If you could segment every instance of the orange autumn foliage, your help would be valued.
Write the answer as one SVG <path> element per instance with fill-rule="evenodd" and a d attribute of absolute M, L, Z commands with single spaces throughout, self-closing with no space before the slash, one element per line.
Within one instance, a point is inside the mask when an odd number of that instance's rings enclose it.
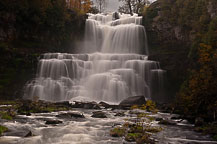
<path fill-rule="evenodd" d="M 89 0 L 68 0 L 67 3 L 68 8 L 72 9 L 83 14 L 83 13 L 87 13 L 91 8 L 91 6 L 94 4 Z"/>
<path fill-rule="evenodd" d="M 201 43 L 199 48 L 198 51 L 199 58 L 198 59 L 199 68 L 191 71 L 191 75 L 188 81 L 185 82 L 185 84 L 178 94 L 179 106 L 180 104 L 183 108 L 184 113 L 194 115 L 205 116 L 210 118 L 217 113 L 217 60 L 217 49 L 213 48 L 212 46 Z"/>

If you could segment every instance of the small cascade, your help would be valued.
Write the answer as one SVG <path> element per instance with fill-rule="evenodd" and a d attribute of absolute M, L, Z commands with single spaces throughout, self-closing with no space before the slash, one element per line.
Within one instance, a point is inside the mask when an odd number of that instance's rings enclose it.
<path fill-rule="evenodd" d="M 104 53 L 139 53 L 137 54 L 143 53 L 148 54 L 147 38 L 145 28 L 141 25 L 142 23 L 142 17 L 139 17 L 136 15 L 131 16 L 126 14 L 118 16 L 117 16 L 113 14 L 107 15 L 103 15 L 99 14 L 95 15 L 90 14 L 89 17 L 86 22 L 85 40 L 84 43 L 85 44 L 84 48 L 86 48 L 81 52 L 89 53 L 96 52 L 96 51 Z"/>
<path fill-rule="evenodd" d="M 25 90 L 24 98 L 29 99 L 33 99 L 37 98 L 48 101 L 66 101 L 74 100 L 97 101 L 104 101 L 112 103 L 118 103 L 122 100 L 128 97 L 142 95 L 149 99 L 155 96 L 154 98 L 159 97 L 160 93 L 163 88 L 163 76 L 166 71 L 161 70 L 158 62 L 148 60 L 148 49 L 145 28 L 141 25 L 142 17 L 126 15 L 120 15 L 116 14 L 103 15 L 99 14 L 95 15 L 90 14 L 86 22 L 86 30 L 84 44 L 81 48 L 82 54 L 52 53 L 47 53 L 42 56 L 38 64 L 37 77 L 32 81 L 26 85 Z M 146 55 L 141 55 L 142 51 L 146 53 Z"/>

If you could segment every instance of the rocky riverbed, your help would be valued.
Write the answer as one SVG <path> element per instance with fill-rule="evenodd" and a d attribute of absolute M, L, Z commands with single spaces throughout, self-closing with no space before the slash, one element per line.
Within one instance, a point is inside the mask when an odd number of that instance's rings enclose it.
<path fill-rule="evenodd" d="M 103 102 L 99 103 L 91 102 L 77 102 L 70 104 L 67 102 L 52 104 L 53 103 L 46 104 L 43 102 L 38 102 L 37 106 L 41 108 L 40 111 L 35 109 L 35 113 L 31 112 L 33 108 L 31 102 L 27 105 L 24 103 L 17 107 L 17 114 L 11 119 L 0 119 L 0 124 L 8 129 L 4 132 L 0 138 L 0 144 L 46 144 L 53 144 L 57 143 L 72 144 L 100 144 L 105 143 L 114 144 L 127 143 L 125 144 L 138 143 L 144 143 L 138 140 L 139 135 L 143 134 L 147 135 L 146 139 L 142 141 L 149 139 L 149 143 L 172 144 L 195 143 L 210 144 L 217 143 L 213 141 L 209 135 L 204 135 L 194 131 L 194 127 L 185 120 L 179 119 L 178 115 L 171 114 L 154 111 L 148 112 L 147 109 L 141 109 L 141 107 L 134 106 L 129 109 L 123 109 L 116 105 L 110 105 Z M 1 105 L 1 109 L 11 109 L 11 114 L 13 105 Z M 119 131 L 114 131 L 121 128 L 125 130 L 121 135 Z M 48 111 L 50 109 L 52 105 L 54 111 Z M 58 110 L 54 110 L 54 105 L 56 109 L 59 108 Z"/>

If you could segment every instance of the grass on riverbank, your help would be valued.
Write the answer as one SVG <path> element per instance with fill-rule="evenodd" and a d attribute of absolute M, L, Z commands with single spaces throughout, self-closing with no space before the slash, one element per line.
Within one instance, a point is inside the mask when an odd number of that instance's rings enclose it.
<path fill-rule="evenodd" d="M 8 130 L 8 128 L 1 125 L 0 126 L 0 137 L 2 134 L 3 133 Z"/>

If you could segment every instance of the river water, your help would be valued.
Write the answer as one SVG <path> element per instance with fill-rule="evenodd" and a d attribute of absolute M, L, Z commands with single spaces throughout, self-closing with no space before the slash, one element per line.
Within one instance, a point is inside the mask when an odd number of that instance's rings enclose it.
<path fill-rule="evenodd" d="M 19 115 L 12 121 L 3 122 L 3 125 L 9 128 L 10 131 L 5 133 L 3 137 L 0 138 L 0 144 L 117 144 L 126 143 L 133 144 L 131 143 L 125 141 L 124 138 L 115 138 L 110 136 L 110 130 L 116 126 L 120 125 L 126 122 L 126 121 L 136 119 L 136 115 L 132 114 L 129 110 L 112 110 L 106 109 L 102 110 L 107 114 L 107 118 L 95 118 L 91 117 L 93 111 L 97 110 L 79 109 L 74 109 L 72 112 L 82 113 L 85 118 L 60 118 L 55 116 L 61 113 L 67 113 L 64 111 L 60 112 L 44 113 L 33 114 L 30 116 L 24 116 Z M 184 121 L 173 126 L 159 125 L 157 121 L 153 121 L 148 124 L 155 126 L 159 126 L 164 129 L 160 132 L 152 135 L 156 142 L 160 144 L 195 144 L 199 143 L 204 144 L 213 144 L 216 142 L 210 141 L 210 137 L 193 131 L 193 126 L 188 123 Z M 49 125 L 44 123 L 49 119 L 61 120 L 63 123 L 55 125 Z M 169 118 L 175 115 L 163 113 L 159 113 L 154 115 L 150 114 L 151 116 L 156 117 Z M 31 131 L 33 136 L 29 137 L 17 136 L 17 135 L 30 131 Z M 122 117 L 115 115 L 120 112 L 126 115 Z"/>

